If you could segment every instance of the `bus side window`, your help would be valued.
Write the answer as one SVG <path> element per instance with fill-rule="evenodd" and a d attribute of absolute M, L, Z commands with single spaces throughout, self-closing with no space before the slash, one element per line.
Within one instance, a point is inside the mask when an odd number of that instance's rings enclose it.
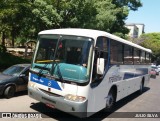
<path fill-rule="evenodd" d="M 150 54 L 146 52 L 146 64 L 150 64 Z"/>
<path fill-rule="evenodd" d="M 125 45 L 124 48 L 124 64 L 130 64 L 128 65 L 133 64 L 133 48 L 131 46 L 127 45 Z"/>
<path fill-rule="evenodd" d="M 138 50 L 140 49 L 134 48 L 134 64 L 140 64 L 140 52 L 142 51 Z"/>
<path fill-rule="evenodd" d="M 140 56 L 141 60 L 140 58 L 141 64 L 145 64 L 145 61 L 146 55 L 145 51 L 141 50 L 141 58 Z"/>
<path fill-rule="evenodd" d="M 111 40 L 110 45 L 110 60 L 111 64 L 123 64 L 123 44 L 117 41 L 113 40 Z"/>

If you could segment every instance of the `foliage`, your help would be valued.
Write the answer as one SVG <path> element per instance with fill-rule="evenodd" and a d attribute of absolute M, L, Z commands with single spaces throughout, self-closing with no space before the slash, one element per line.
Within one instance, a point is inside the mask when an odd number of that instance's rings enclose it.
<path fill-rule="evenodd" d="M 142 43 L 140 44 L 143 46 L 152 50 L 153 52 L 153 60 L 158 60 L 156 59 L 160 58 L 160 33 L 147 33 L 149 34 L 144 34 L 140 37 L 144 39 Z"/>
<path fill-rule="evenodd" d="M 123 25 L 125 25 L 124 21 L 127 17 L 129 13 L 130 10 L 134 10 L 134 11 L 138 9 L 138 8 L 142 6 L 142 4 L 140 0 L 112 0 L 112 4 L 113 4 L 117 7 L 115 7 L 116 9 L 115 10 L 117 11 L 116 16 L 116 20 L 112 26 L 111 27 L 110 33 L 112 33 L 116 35 L 118 35 L 123 38 L 126 38 L 125 35 L 126 34 L 130 31 Z"/>
<path fill-rule="evenodd" d="M 136 10 L 143 5 L 140 0 L 107 0 L 77 0 L 1 0 L 0 9 L 0 32 L 4 32 L 11 37 L 13 46 L 15 38 L 19 37 L 23 37 L 29 39 L 35 39 L 39 31 L 47 29 L 62 28 L 66 28 L 70 27 L 75 28 L 86 28 L 102 30 L 124 37 L 124 35 L 129 32 L 124 26 L 124 22 L 128 15 L 130 10 Z"/>
<path fill-rule="evenodd" d="M 10 66 L 15 65 L 13 64 L 27 63 L 31 63 L 31 60 L 20 58 L 22 57 L 19 57 L 12 55 L 9 53 L 1 53 L 0 56 L 0 69 L 4 69 L 9 67 Z"/>
<path fill-rule="evenodd" d="M 23 23 L 26 23 L 26 18 L 28 17 L 27 15 L 31 12 L 27 12 L 31 10 L 30 9 L 28 2 L 25 0 L 1 0 L 0 9 L 1 13 L 0 11 L 0 23 L 2 26 L 0 28 L 1 31 L 5 32 L 5 33 L 9 31 L 10 33 L 11 38 L 12 42 L 12 46 L 14 46 L 14 39 L 21 34 L 21 32 L 26 24 Z M 28 21 L 27 24 L 28 25 L 29 25 Z"/>
<path fill-rule="evenodd" d="M 5 53 L 6 53 L 6 47 L 2 45 L 0 45 L 0 54 Z"/>
<path fill-rule="evenodd" d="M 27 38 L 26 37 L 22 37 L 20 36 L 15 39 L 16 40 L 16 44 L 19 45 L 25 46 L 25 44 L 27 40 Z"/>

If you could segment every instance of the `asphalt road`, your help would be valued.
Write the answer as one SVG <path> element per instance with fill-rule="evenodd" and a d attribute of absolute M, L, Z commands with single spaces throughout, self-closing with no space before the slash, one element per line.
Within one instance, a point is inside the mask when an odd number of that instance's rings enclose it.
<path fill-rule="evenodd" d="M 103 120 L 104 121 L 136 121 L 160 121 L 160 76 L 156 76 L 158 77 L 155 79 L 151 79 L 150 82 L 147 87 L 145 87 L 144 93 L 140 95 L 137 92 L 117 102 L 114 109 L 114 113 L 109 113 L 99 112 L 92 116 L 87 119 L 79 119 L 63 112 L 53 109 L 47 107 L 43 104 L 29 97 L 28 98 L 27 91 L 18 93 L 13 98 L 9 99 L 5 99 L 4 97 L 0 97 L 0 110 L 1 114 L 0 115 L 5 112 L 32 112 L 30 113 L 36 112 L 40 112 L 40 115 L 42 115 L 42 117 L 48 117 L 46 118 L 41 118 L 23 119 L 19 118 L 13 119 L 5 118 L 1 118 L 0 121 L 19 121 L 21 120 L 26 121 L 30 120 L 31 121 L 55 121 L 57 120 L 64 121 L 68 120 L 73 121 L 86 120 L 99 121 Z M 152 117 L 152 118 L 145 118 L 149 116 L 153 116 Z M 159 118 L 154 118 L 153 117 L 157 117 L 158 114 Z M 131 119 L 130 115 L 132 115 L 133 116 Z M 135 116 L 139 116 L 138 118 L 134 117 Z M 127 117 L 129 116 L 130 118 Z"/>

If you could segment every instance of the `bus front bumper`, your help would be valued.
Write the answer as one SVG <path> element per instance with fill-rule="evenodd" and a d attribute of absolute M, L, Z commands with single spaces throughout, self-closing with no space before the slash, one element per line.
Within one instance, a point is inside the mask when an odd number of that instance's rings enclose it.
<path fill-rule="evenodd" d="M 32 98 L 37 100 L 47 105 L 49 105 L 57 109 L 65 112 L 70 114 L 81 118 L 88 117 L 87 114 L 87 102 L 88 102 L 87 100 L 83 102 L 76 102 L 65 100 L 64 97 L 60 96 L 59 97 L 55 96 L 51 96 L 45 93 L 44 93 L 37 89 L 30 87 L 28 87 L 28 95 Z"/>

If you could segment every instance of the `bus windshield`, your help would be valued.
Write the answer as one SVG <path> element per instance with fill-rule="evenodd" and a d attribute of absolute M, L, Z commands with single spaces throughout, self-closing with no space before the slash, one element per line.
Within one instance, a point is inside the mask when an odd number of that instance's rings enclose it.
<path fill-rule="evenodd" d="M 93 40 L 90 38 L 77 36 L 57 35 L 39 35 L 39 37 L 34 57 L 32 66 L 32 70 L 35 71 L 40 72 L 43 74 L 51 74 L 51 76 L 53 76 L 57 78 L 59 78 L 59 74 L 64 80 L 71 81 L 82 83 L 88 81 L 91 61 L 91 55 L 93 43 Z"/>

